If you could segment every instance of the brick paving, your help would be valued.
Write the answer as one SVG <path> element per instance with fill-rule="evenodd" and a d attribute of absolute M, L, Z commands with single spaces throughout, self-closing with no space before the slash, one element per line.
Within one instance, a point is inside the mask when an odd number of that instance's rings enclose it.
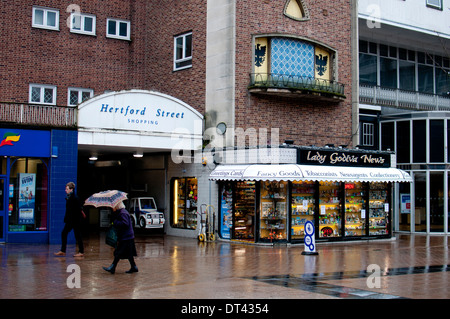
<path fill-rule="evenodd" d="M 121 260 L 114 276 L 106 272 L 101 267 L 110 265 L 112 258 L 112 248 L 104 244 L 104 233 L 92 235 L 86 239 L 86 256 L 81 258 L 71 257 L 75 252 L 75 245 L 68 245 L 67 257 L 54 257 L 53 253 L 59 250 L 59 245 L 0 244 L 0 299 L 7 299 L 231 299 L 396 299 L 401 298 L 424 299 L 450 299 L 450 266 L 447 236 L 408 235 L 398 234 L 395 240 L 345 243 L 321 243 L 317 245 L 318 256 L 302 256 L 303 245 L 289 245 L 261 246 L 218 241 L 211 243 L 200 243 L 195 239 L 156 235 L 140 234 L 136 237 L 138 274 L 125 274 L 129 267 L 128 261 Z M 67 271 L 70 265 L 78 265 L 80 273 L 80 288 L 68 288 L 67 280 L 73 273 Z M 368 278 L 376 273 L 366 271 L 369 264 L 375 264 L 380 273 L 374 288 L 368 287 Z"/>

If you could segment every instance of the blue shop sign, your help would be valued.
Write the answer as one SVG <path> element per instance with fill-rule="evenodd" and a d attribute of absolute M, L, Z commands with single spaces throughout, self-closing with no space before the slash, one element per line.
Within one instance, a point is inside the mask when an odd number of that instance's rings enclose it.
<path fill-rule="evenodd" d="M 35 157 L 50 157 L 50 144 L 51 138 L 50 131 L 30 130 L 7 128 L 9 129 L 0 129 L 0 156 L 12 156 Z"/>

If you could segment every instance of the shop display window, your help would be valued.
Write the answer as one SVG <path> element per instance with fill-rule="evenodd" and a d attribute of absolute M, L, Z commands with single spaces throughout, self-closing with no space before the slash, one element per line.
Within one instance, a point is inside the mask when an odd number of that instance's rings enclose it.
<path fill-rule="evenodd" d="M 198 197 L 197 190 L 197 178 L 175 178 L 173 181 L 173 193 L 172 226 L 176 228 L 193 229 L 197 229 L 197 201 Z"/>
<path fill-rule="evenodd" d="M 384 235 L 389 234 L 388 222 L 389 212 L 389 208 L 388 193 L 387 188 L 385 183 L 370 183 L 369 200 L 369 235 Z"/>
<path fill-rule="evenodd" d="M 230 231 L 233 225 L 233 187 L 232 183 L 226 183 L 222 186 L 221 197 L 221 216 L 220 233 L 222 238 L 226 239 L 230 239 L 230 235 L 231 235 Z"/>
<path fill-rule="evenodd" d="M 345 219 L 344 217 L 345 225 L 345 236 L 364 236 L 366 233 L 366 209 L 364 188 L 362 183 L 345 183 Z"/>
<path fill-rule="evenodd" d="M 292 211 L 291 218 L 291 239 L 295 240 L 304 238 L 304 226 L 307 221 L 312 221 L 314 224 L 315 206 L 315 182 L 305 181 L 307 182 L 293 182 L 292 185 L 291 210 Z"/>
<path fill-rule="evenodd" d="M 254 223 L 255 219 L 255 199 L 256 183 L 252 181 L 241 181 L 236 183 L 235 198 L 236 196 L 235 206 L 235 212 L 233 220 L 233 239 L 243 239 L 245 240 L 254 239 L 255 229 Z"/>
<path fill-rule="evenodd" d="M 319 189 L 319 238 L 336 237 L 341 237 L 341 223 L 342 219 L 341 212 L 341 199 L 340 182 L 320 182 Z"/>
<path fill-rule="evenodd" d="M 47 218 L 48 208 L 48 176 L 47 163 L 39 159 L 31 158 L 12 158 L 12 163 L 8 188 L 8 231 L 13 232 L 40 231 L 47 231 L 48 217 Z"/>
<path fill-rule="evenodd" d="M 261 198 L 260 202 L 261 206 L 260 223 L 260 239 L 271 241 L 276 240 L 286 240 L 287 208 L 287 194 L 288 186 L 287 182 L 266 181 L 261 183 Z"/>

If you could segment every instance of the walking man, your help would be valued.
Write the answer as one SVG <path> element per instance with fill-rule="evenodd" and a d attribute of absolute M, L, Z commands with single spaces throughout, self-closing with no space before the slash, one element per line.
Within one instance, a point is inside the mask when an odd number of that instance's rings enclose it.
<path fill-rule="evenodd" d="M 72 181 L 66 184 L 65 192 L 67 193 L 66 200 L 66 210 L 64 220 L 65 225 L 62 232 L 61 237 L 62 242 L 60 251 L 54 254 L 56 256 L 60 256 L 62 257 L 66 255 L 67 237 L 69 232 L 73 229 L 74 231 L 75 238 L 79 248 L 79 253 L 75 254 L 74 257 L 84 257 L 84 248 L 81 233 L 81 228 L 83 217 L 82 207 L 80 203 L 78 198 L 75 193 L 75 185 Z"/>

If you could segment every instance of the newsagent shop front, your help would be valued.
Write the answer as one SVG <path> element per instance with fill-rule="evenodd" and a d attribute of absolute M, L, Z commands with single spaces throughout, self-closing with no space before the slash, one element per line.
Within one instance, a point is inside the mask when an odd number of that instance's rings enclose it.
<path fill-rule="evenodd" d="M 210 179 L 219 182 L 219 236 L 224 239 L 249 242 L 303 242 L 305 230 L 303 225 L 310 220 L 315 226 L 315 238 L 320 241 L 331 241 L 370 238 L 391 238 L 392 209 L 391 190 L 394 182 L 412 182 L 411 177 L 404 171 L 391 167 L 391 157 L 395 158 L 391 152 L 372 152 L 366 153 L 359 150 L 348 150 L 309 148 L 297 148 L 297 163 L 272 164 L 246 164 L 218 165 L 210 175 Z"/>

